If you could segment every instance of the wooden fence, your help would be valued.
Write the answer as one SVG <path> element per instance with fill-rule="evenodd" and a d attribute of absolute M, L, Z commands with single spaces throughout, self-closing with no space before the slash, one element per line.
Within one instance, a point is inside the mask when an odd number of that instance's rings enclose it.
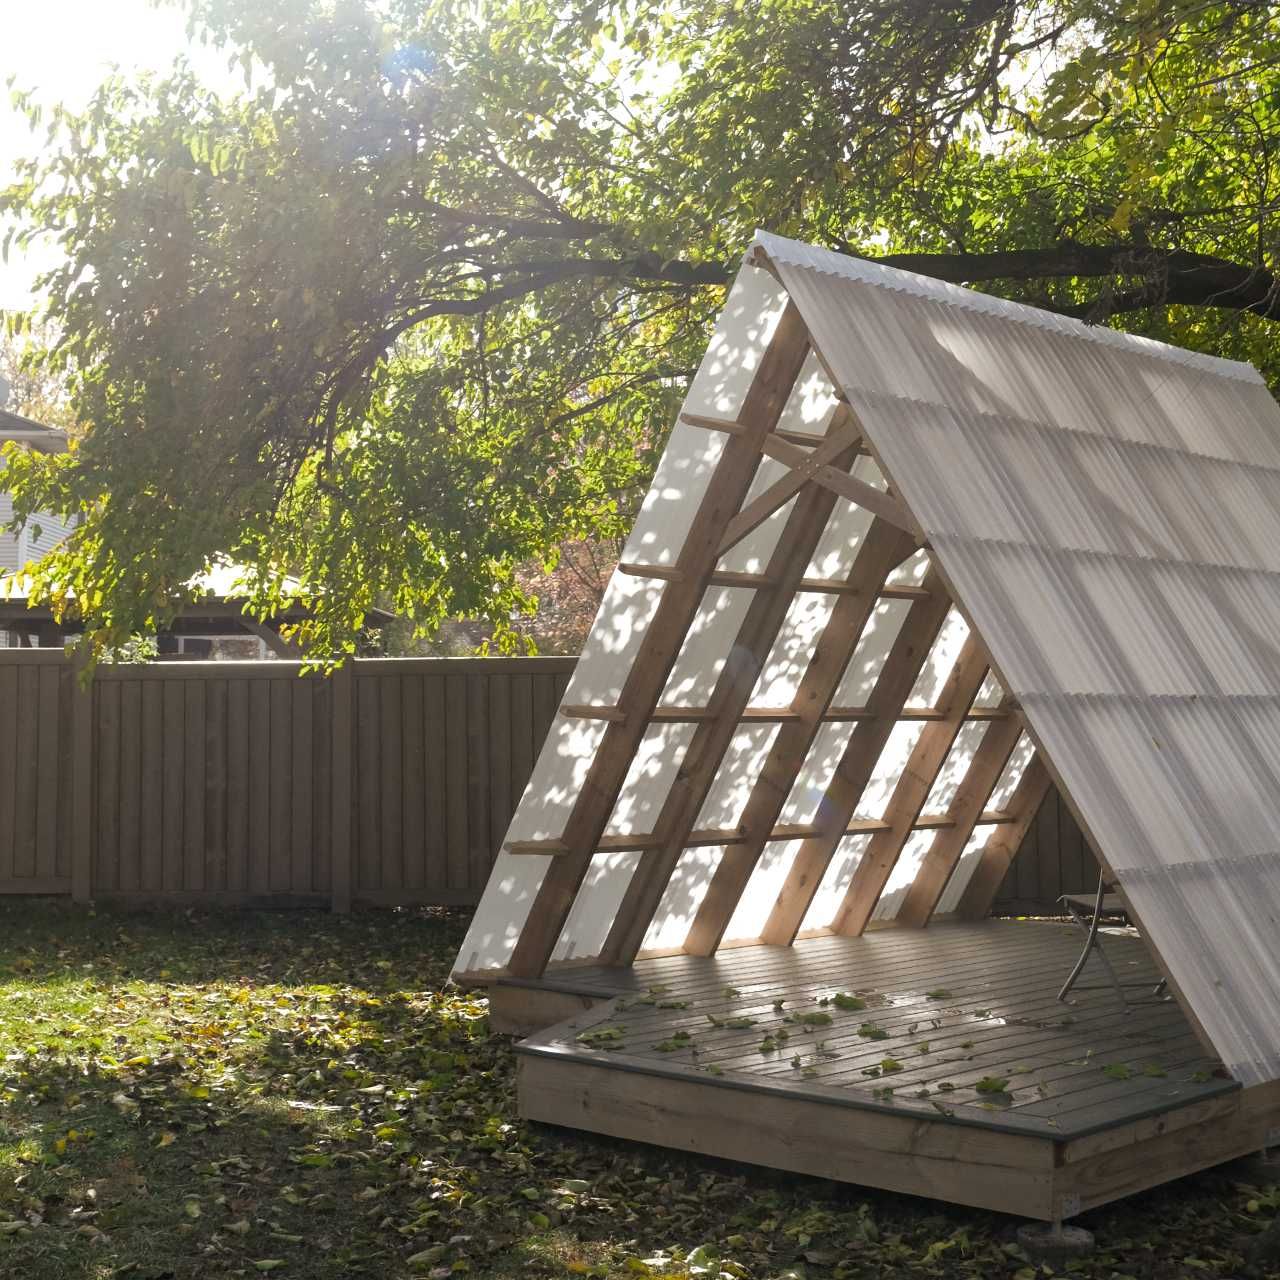
<path fill-rule="evenodd" d="M 461 904 L 475 902 L 568 679 L 573 659 L 379 659 L 358 661 L 332 679 L 298 678 L 296 663 L 164 663 L 101 669 L 85 694 L 60 650 L 0 650 L 0 840 L 0 893 L 72 893 L 75 897 L 269 904 Z"/>
<path fill-rule="evenodd" d="M 297 664 L 184 662 L 102 668 L 86 693 L 60 650 L 0 650 L 0 893 L 71 894 L 75 897 L 271 905 L 474 904 L 573 668 L 573 658 L 359 660 L 331 679 L 297 677 Z M 1096 874 L 1075 825 L 1052 793 L 1001 891 L 998 910 L 1041 910 L 1061 892 L 1089 887 Z"/>

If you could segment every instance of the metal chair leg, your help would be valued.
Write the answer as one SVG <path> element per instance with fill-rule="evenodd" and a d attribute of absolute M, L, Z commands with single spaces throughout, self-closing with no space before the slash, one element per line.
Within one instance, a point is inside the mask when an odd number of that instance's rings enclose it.
<path fill-rule="evenodd" d="M 1086 942 L 1079 959 L 1057 996 L 1058 1001 L 1063 1002 L 1084 971 L 1091 953 L 1095 948 L 1126 1013 L 1129 1007 L 1121 984 L 1103 948 L 1096 943 L 1099 929 L 1106 886 L 1104 875 L 1100 875 L 1092 918 L 1087 922 L 1070 899 L 1063 899 L 1075 923 L 1086 932 Z"/>

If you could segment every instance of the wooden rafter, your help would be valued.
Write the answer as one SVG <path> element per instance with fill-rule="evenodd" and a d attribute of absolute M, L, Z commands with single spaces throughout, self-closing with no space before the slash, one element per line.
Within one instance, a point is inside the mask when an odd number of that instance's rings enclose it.
<path fill-rule="evenodd" d="M 730 521 L 718 550 L 718 555 L 722 556 L 787 503 L 812 479 L 812 471 L 827 464 L 851 447 L 856 447 L 861 439 L 861 430 L 846 409 L 840 408 L 832 424 L 828 437 L 808 455 L 805 467 L 791 469 L 752 500 Z"/>
<path fill-rule="evenodd" d="M 784 806 L 859 641 L 875 609 L 878 591 L 891 572 L 914 550 L 914 541 L 901 530 L 878 519 L 873 521 L 854 559 L 848 580 L 867 586 L 864 593 L 839 597 L 816 644 L 792 705 L 797 717 L 782 725 L 744 805 L 741 821 L 746 834 L 744 840 L 726 849 L 716 868 L 694 918 L 684 949 L 692 954 L 709 955 L 716 949 Z"/>
<path fill-rule="evenodd" d="M 971 632 L 946 682 L 940 703 L 949 709 L 945 717 L 926 726 L 910 754 L 884 814 L 892 829 L 873 836 L 851 879 L 832 925 L 834 932 L 848 936 L 863 932 L 946 760 L 965 719 L 965 714 L 985 680 L 989 667 L 985 648 Z"/>
<path fill-rule="evenodd" d="M 987 842 L 957 904 L 956 914 L 967 920 L 980 920 L 987 916 L 1001 884 L 1051 786 L 1050 776 L 1037 752 L 1028 763 L 1009 802 L 1008 811 L 1014 818 L 1013 822 L 995 832 Z"/>
<path fill-rule="evenodd" d="M 774 436 L 766 436 L 762 443 L 763 451 L 769 456 L 796 470 L 809 480 L 826 487 L 878 516 L 913 537 L 918 545 L 924 543 L 924 535 L 908 508 L 900 500 L 836 467 L 817 461 L 816 454 Z"/>
<path fill-rule="evenodd" d="M 791 945 L 840 842 L 844 838 L 863 792 L 950 609 L 950 599 L 937 572 L 931 567 L 924 580 L 925 594 L 913 602 L 884 663 L 868 701 L 868 709 L 875 713 L 874 718 L 857 724 L 818 808 L 826 830 L 803 841 L 761 935 L 763 943 Z"/>
<path fill-rule="evenodd" d="M 630 963 L 641 947 L 643 939 L 749 701 L 758 676 L 791 605 L 798 584 L 824 532 L 838 496 L 826 487 L 808 486 L 797 497 L 765 573 L 772 585 L 756 590 L 710 700 L 713 717 L 698 724 L 678 774 L 665 799 L 655 829 L 664 837 L 662 847 L 646 855 L 631 880 L 602 950 L 603 963 Z M 856 456 L 851 446 L 837 461 L 847 468 Z"/>
<path fill-rule="evenodd" d="M 949 805 L 947 815 L 953 825 L 940 831 L 925 854 L 917 873 L 895 917 L 897 923 L 905 926 L 924 927 L 933 914 L 951 876 L 972 836 L 1022 734 L 1021 719 L 1011 718 L 993 724 L 983 736 Z"/>
<path fill-rule="evenodd" d="M 728 440 L 694 517 L 675 567 L 683 576 L 667 585 L 625 682 L 619 702 L 628 712 L 622 721 L 608 723 L 561 837 L 571 852 L 554 860 L 546 871 L 508 963 L 508 971 L 518 977 L 535 977 L 544 972 L 611 814 L 631 762 L 643 738 L 649 714 L 658 701 L 688 629 L 694 619 L 716 561 L 717 550 L 729 520 L 740 509 L 758 464 L 762 438 L 776 425 L 809 350 L 807 332 L 794 303 L 789 303 L 759 364 L 737 419 L 742 431 Z"/>

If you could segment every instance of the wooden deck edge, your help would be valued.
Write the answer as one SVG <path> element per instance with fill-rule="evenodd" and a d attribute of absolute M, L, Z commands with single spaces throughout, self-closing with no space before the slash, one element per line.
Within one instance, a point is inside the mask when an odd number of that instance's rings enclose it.
<path fill-rule="evenodd" d="M 1056 1194 L 1069 1209 L 1068 1216 L 1258 1151 L 1275 1140 L 1280 1124 L 1280 1081 L 1240 1090 L 1158 1117 L 1120 1126 L 1060 1145 L 1054 1181 Z"/>
<path fill-rule="evenodd" d="M 591 1009 L 600 1003 L 607 1003 L 606 997 L 538 987 L 530 984 L 495 982 L 487 988 L 490 1027 L 494 1032 L 522 1037 L 529 1036 Z"/>
<path fill-rule="evenodd" d="M 802 1098 L 756 1095 L 745 1108 L 742 1093 L 702 1081 L 663 1079 L 585 1062 L 522 1054 L 518 1060 L 519 1109 L 523 1118 L 684 1151 L 1043 1220 L 1054 1218 L 1055 1143 L 1052 1139 L 989 1133 L 976 1143 L 974 1129 L 910 1117 L 834 1110 L 830 1104 Z M 924 1154 L 922 1146 L 939 1146 L 939 1154 Z"/>

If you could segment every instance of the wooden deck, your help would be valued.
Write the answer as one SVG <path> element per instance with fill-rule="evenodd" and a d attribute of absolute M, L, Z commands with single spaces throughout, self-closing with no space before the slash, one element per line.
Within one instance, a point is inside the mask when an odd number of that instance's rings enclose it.
<path fill-rule="evenodd" d="M 1158 975 L 1140 938 L 1110 934 L 1103 942 L 1134 1003 L 1126 1013 L 1094 960 L 1067 1005 L 1055 995 L 1080 950 L 1081 935 L 1070 926 L 1039 922 L 989 922 L 809 939 L 789 948 L 760 946 L 645 960 L 625 969 L 563 968 L 540 980 L 494 990 L 496 1004 L 518 997 L 569 1018 L 519 1043 L 521 1106 L 530 1118 L 1043 1218 L 1060 1217 L 1259 1147 L 1280 1119 L 1280 1098 L 1268 1089 L 1245 1091 L 1218 1073 L 1176 1003 L 1152 994 Z"/>

